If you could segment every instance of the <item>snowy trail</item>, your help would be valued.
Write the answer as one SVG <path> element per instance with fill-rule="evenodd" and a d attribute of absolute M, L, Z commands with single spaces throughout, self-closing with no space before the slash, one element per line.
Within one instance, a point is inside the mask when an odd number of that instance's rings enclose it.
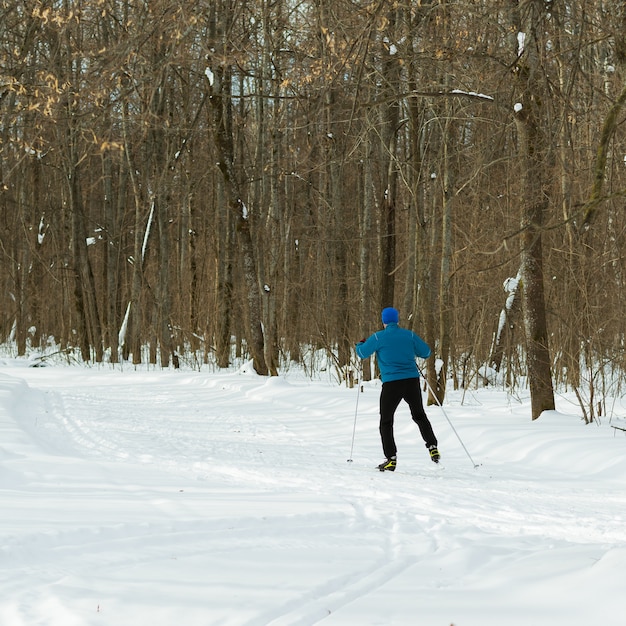
<path fill-rule="evenodd" d="M 447 411 L 481 467 L 474 469 L 436 407 L 428 410 L 440 440 L 445 468 L 432 465 L 409 417 L 399 408 L 396 433 L 400 448 L 399 469 L 393 475 L 372 470 L 381 457 L 377 426 L 378 386 L 373 382 L 360 397 L 354 461 L 347 464 L 357 391 L 300 379 L 263 379 L 247 373 L 143 372 L 69 368 L 29 369 L 8 365 L 0 370 L 0 623 L 12 626 L 171 625 L 413 624 L 455 626 L 586 624 L 623 625 L 622 575 L 626 564 L 626 441 L 607 428 L 585 427 L 573 416 L 555 412 L 531 424 L 526 403 L 513 404 L 501 392 L 476 393 L 473 405 L 463 405 L 453 393 Z"/>

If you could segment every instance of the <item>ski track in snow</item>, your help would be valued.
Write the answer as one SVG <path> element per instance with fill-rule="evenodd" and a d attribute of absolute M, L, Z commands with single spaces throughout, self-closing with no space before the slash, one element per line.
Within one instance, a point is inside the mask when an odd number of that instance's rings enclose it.
<path fill-rule="evenodd" d="M 264 626 L 326 624 L 482 624 L 587 624 L 586 619 L 617 626 L 622 619 L 593 605 L 621 592 L 615 580 L 604 581 L 598 597 L 597 576 L 626 566 L 625 493 L 626 457 L 618 440 L 605 438 L 595 447 L 600 430 L 589 430 L 589 457 L 572 467 L 572 451 L 581 450 L 579 439 L 560 432 L 561 415 L 545 417 L 547 436 L 538 434 L 538 425 L 514 420 L 519 407 L 501 409 L 515 423 L 514 440 L 506 423 L 492 411 L 484 418 L 480 407 L 453 406 L 447 410 L 471 441 L 473 456 L 483 464 L 474 470 L 437 408 L 427 409 L 440 439 L 444 467 L 432 466 L 408 414 L 398 411 L 396 433 L 400 450 L 398 470 L 393 474 L 374 471 L 381 455 L 377 427 L 378 390 L 374 384 L 360 397 L 354 463 L 346 463 L 353 426 L 355 390 L 307 382 L 232 374 L 222 375 L 170 372 L 119 372 L 48 368 L 10 371 L 28 380 L 28 385 L 0 374 L 0 424 L 14 436 L 13 452 L 5 452 L 0 441 L 0 494 L 8 515 L 0 527 L 0 623 L 12 626 L 158 624 Z M 536 595 L 534 608 L 514 591 Z M 496 596 L 490 615 L 484 615 L 484 605 Z M 549 595 L 541 588 L 548 580 L 555 585 Z"/>

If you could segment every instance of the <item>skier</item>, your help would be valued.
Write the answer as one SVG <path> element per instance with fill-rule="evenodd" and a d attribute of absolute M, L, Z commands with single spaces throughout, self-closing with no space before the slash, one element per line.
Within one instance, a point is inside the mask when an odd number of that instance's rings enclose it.
<path fill-rule="evenodd" d="M 396 467 L 396 456 L 397 452 L 393 429 L 395 412 L 401 400 L 405 400 L 409 406 L 413 420 L 417 425 L 433 462 L 438 463 L 441 457 L 437 447 L 438 443 L 424 409 L 419 381 L 419 370 L 415 362 L 416 357 L 426 358 L 430 356 L 431 350 L 424 340 L 408 329 L 399 327 L 399 313 L 393 306 L 382 309 L 381 317 L 384 329 L 375 333 L 365 340 L 361 340 L 356 346 L 356 353 L 361 359 L 365 359 L 376 353 L 383 384 L 380 396 L 380 433 L 383 450 L 386 460 L 377 467 L 381 471 L 394 471 Z"/>

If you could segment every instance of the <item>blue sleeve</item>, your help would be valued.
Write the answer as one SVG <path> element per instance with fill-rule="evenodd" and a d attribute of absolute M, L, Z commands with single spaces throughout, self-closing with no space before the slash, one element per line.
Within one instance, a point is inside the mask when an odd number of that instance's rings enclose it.
<path fill-rule="evenodd" d="M 356 344 L 356 353 L 361 359 L 365 359 L 370 357 L 375 352 L 378 345 L 378 339 L 376 334 L 372 334 L 366 341 Z"/>
<path fill-rule="evenodd" d="M 421 358 L 428 358 L 431 354 L 431 349 L 429 345 L 420 337 L 413 332 L 413 340 L 415 355 Z"/>

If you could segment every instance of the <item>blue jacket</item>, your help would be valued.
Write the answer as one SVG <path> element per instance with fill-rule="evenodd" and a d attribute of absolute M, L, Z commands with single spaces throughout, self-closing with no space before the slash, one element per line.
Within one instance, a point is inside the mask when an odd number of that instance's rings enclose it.
<path fill-rule="evenodd" d="M 416 357 L 426 358 L 430 356 L 431 350 L 427 343 L 413 332 L 407 329 L 399 327 L 397 323 L 389 323 L 386 328 L 373 334 L 366 341 L 356 344 L 356 353 L 360 358 L 365 359 L 376 353 L 378 365 L 383 383 L 398 380 L 419 377 L 419 371 L 415 362 Z"/>

